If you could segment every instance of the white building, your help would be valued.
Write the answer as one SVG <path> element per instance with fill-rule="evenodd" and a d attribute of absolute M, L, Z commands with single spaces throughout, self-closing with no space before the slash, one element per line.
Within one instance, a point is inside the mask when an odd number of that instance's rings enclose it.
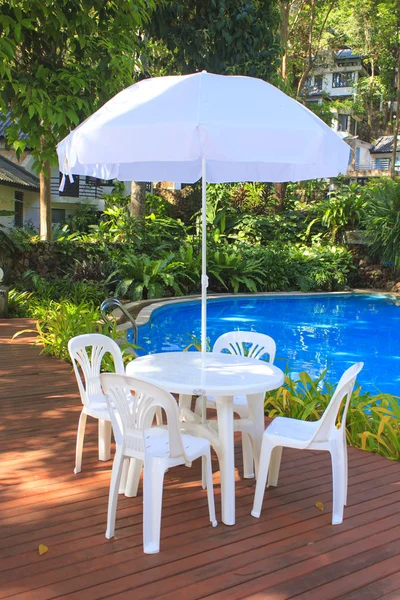
<path fill-rule="evenodd" d="M 344 49 L 334 53 L 330 52 L 324 53 L 318 57 L 312 72 L 306 81 L 305 92 L 307 100 L 307 104 L 317 103 L 321 104 L 324 98 L 328 98 L 333 100 L 348 99 L 354 97 L 359 79 L 368 75 L 361 56 L 353 53 L 351 49 Z M 352 115 L 350 111 L 344 107 L 334 110 L 333 129 L 339 132 L 345 132 L 353 136 L 357 136 L 357 119 Z"/>
<path fill-rule="evenodd" d="M 344 49 L 336 53 L 328 52 L 324 53 L 319 56 L 311 74 L 306 81 L 305 91 L 307 104 L 317 103 L 321 104 L 325 100 L 342 100 L 351 99 L 357 94 L 357 85 L 361 77 L 369 76 L 361 55 L 353 54 L 352 49 Z M 389 175 L 392 157 L 393 136 L 382 136 L 372 144 L 360 139 L 358 135 L 358 120 L 344 104 L 332 108 L 333 116 L 332 128 L 351 146 L 352 150 L 347 173 L 351 181 L 362 181 L 372 177 Z M 396 169 L 400 170 L 400 139 L 397 148 Z"/>
<path fill-rule="evenodd" d="M 39 230 L 39 180 L 33 168 L 33 159 L 29 151 L 23 152 L 19 162 L 13 149 L 8 147 L 5 138 L 5 130 L 12 123 L 8 117 L 5 121 L 0 121 L 0 224 L 7 227 L 20 226 L 29 223 Z M 98 211 L 104 210 L 104 193 L 110 193 L 113 187 L 113 181 L 105 181 L 90 177 L 74 176 L 74 181 L 72 185 L 67 178 L 64 191 L 59 192 L 60 174 L 57 168 L 51 168 L 51 187 L 52 223 L 65 223 L 76 211 L 80 204 L 90 204 Z M 125 184 L 126 190 L 126 195 L 130 195 L 130 182 Z M 2 216 L 2 211 L 13 212 L 12 216 Z"/>

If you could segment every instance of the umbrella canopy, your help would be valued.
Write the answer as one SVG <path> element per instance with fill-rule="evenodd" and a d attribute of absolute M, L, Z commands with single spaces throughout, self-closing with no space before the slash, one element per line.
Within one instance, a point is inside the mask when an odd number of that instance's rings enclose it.
<path fill-rule="evenodd" d="M 203 238 L 202 315 L 202 346 L 204 351 L 206 336 L 206 304 L 205 183 L 252 181 L 282 182 L 331 177 L 346 172 L 350 148 L 338 135 L 308 109 L 273 86 L 259 79 L 239 76 L 223 76 L 203 72 L 189 75 L 154 78 L 142 81 L 120 92 L 61 141 L 57 148 L 60 170 L 65 175 L 79 174 L 105 179 L 117 178 L 122 181 L 175 181 L 192 183 L 203 177 Z"/>

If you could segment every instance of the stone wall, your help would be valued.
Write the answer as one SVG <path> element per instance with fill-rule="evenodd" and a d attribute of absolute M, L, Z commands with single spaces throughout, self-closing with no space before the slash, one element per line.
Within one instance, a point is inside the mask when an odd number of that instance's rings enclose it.
<path fill-rule="evenodd" d="M 10 283 L 21 278 L 24 273 L 28 270 L 32 270 L 44 277 L 50 279 L 63 276 L 67 273 L 71 271 L 75 261 L 87 261 L 94 260 L 101 261 L 105 256 L 105 252 L 95 244 L 73 244 L 66 242 L 48 242 L 42 241 L 31 245 L 26 249 L 15 252 L 8 263 L 6 271 L 6 281 Z"/>
<path fill-rule="evenodd" d="M 366 253 L 366 248 L 363 244 L 362 246 L 354 246 L 352 249 L 356 271 L 352 274 L 350 283 L 352 287 L 367 289 L 377 289 L 400 293 L 400 269 L 395 269 L 394 265 L 388 264 L 384 265 L 377 263 Z"/>

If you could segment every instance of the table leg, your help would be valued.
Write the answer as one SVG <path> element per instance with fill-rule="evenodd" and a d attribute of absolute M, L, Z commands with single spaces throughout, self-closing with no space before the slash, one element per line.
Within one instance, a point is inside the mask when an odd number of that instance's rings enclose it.
<path fill-rule="evenodd" d="M 247 399 L 249 411 L 249 416 L 253 423 L 253 436 L 252 434 L 254 449 L 255 472 L 257 477 L 260 453 L 263 436 L 265 430 L 264 411 L 264 403 L 265 393 L 247 395 Z"/>
<path fill-rule="evenodd" d="M 183 394 L 179 394 L 179 409 L 186 408 L 191 409 L 192 396 L 190 395 Z"/>
<path fill-rule="evenodd" d="M 217 417 L 218 421 L 219 451 L 218 456 L 219 460 L 221 483 L 222 521 L 227 525 L 235 525 L 235 476 L 234 453 L 233 407 L 233 398 L 229 396 L 216 397 Z"/>

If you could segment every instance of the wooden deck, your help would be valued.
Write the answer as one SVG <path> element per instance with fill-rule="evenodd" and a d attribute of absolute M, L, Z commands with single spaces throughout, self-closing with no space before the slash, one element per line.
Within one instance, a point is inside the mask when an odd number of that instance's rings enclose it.
<path fill-rule="evenodd" d="M 96 423 L 89 423 L 84 450 L 83 471 L 78 477 L 73 474 L 75 436 L 80 406 L 76 385 L 70 366 L 60 361 L 39 354 L 39 348 L 30 346 L 29 336 L 11 341 L 12 334 L 30 324 L 27 320 L 0 321 L 0 488 L 0 597 L 16 600 L 49 600 L 55 598 L 90 600 L 108 598 L 141 600 L 155 598 L 166 600 L 222 599 L 295 600 L 347 600 L 400 599 L 400 464 L 351 448 L 349 455 L 349 503 L 342 526 L 331 526 L 331 477 L 329 456 L 324 453 L 285 451 L 279 487 L 266 491 L 263 511 L 259 521 L 250 516 L 255 482 L 241 479 L 241 454 L 237 444 L 237 524 L 231 528 L 220 524 L 214 530 L 208 523 L 206 495 L 199 486 L 200 467 L 174 469 L 167 473 L 163 506 L 161 553 L 149 557 L 142 553 L 142 496 L 130 499 L 120 496 L 115 540 L 106 540 L 104 535 L 111 462 L 98 462 L 96 454 Z M 215 460 L 215 490 L 218 518 L 220 513 L 218 465 Z M 48 552 L 39 557 L 38 544 L 48 545 Z M 315 507 L 315 501 L 322 501 L 326 507 L 323 513 Z"/>

